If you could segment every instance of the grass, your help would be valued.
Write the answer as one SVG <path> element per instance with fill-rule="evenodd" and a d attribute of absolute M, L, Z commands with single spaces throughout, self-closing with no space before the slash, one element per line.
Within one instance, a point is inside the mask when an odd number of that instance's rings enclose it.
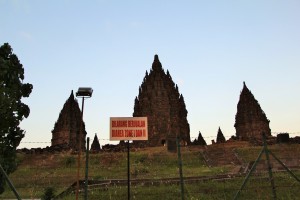
<path fill-rule="evenodd" d="M 233 199 L 245 178 L 240 177 L 234 179 L 218 181 L 215 180 L 211 181 L 203 181 L 192 184 L 184 183 L 184 198 L 192 200 L 206 200 L 229 199 Z M 174 184 L 169 185 L 161 184 L 162 185 L 142 186 L 144 185 L 131 186 L 131 199 L 145 200 L 162 199 L 167 199 L 172 200 L 181 199 L 181 194 L 180 185 Z M 270 183 L 261 177 L 256 177 L 249 182 L 240 194 L 238 199 L 249 200 L 257 199 L 261 200 L 272 199 L 272 193 Z M 90 200 L 103 199 L 111 200 L 120 199 L 127 199 L 127 186 L 112 186 L 112 187 L 95 190 L 89 192 L 88 196 Z M 300 186 L 292 183 L 294 181 L 281 179 L 277 176 L 277 180 L 285 184 L 293 184 L 288 187 L 276 186 L 276 194 L 278 200 L 295 199 L 299 198 L 299 192 Z M 75 199 L 75 195 L 71 195 L 65 198 L 68 199 Z M 254 185 L 251 181 L 255 181 Z M 285 174 L 281 173 L 279 174 L 283 175 Z"/>
<path fill-rule="evenodd" d="M 70 153 L 62 153 L 60 154 L 43 154 L 29 155 L 19 154 L 18 157 L 20 164 L 15 172 L 9 176 L 11 180 L 22 198 L 40 198 L 43 194 L 46 188 L 52 187 L 58 195 L 76 181 L 77 169 L 77 156 Z M 179 174 L 177 153 L 171 153 L 166 150 L 166 147 L 153 147 L 130 152 L 130 171 L 131 179 L 147 179 L 178 178 Z M 89 161 L 89 180 L 123 179 L 127 179 L 127 152 L 103 152 L 96 154 L 90 154 Z M 185 182 L 185 199 L 232 199 L 236 192 L 240 187 L 245 177 L 237 177 L 237 178 L 219 181 L 214 180 L 191 183 Z M 230 173 L 235 166 L 230 165 L 226 166 L 212 167 L 207 167 L 201 153 L 204 150 L 200 147 L 185 147 L 181 149 L 183 173 L 184 177 L 206 176 L 210 176 Z M 177 184 L 155 184 L 153 185 L 134 185 L 131 187 L 132 199 L 180 199 L 180 186 Z M 252 176 L 241 194 L 241 199 L 271 199 L 272 192 L 270 188 L 270 183 L 266 181 L 269 173 L 265 172 L 260 176 Z M 292 197 L 300 196 L 300 183 L 286 173 L 281 172 L 279 173 L 274 173 L 275 184 L 278 192 L 278 199 L 296 199 Z M 127 186 L 112 186 L 107 188 L 102 188 L 95 190 L 89 191 L 89 199 L 127 199 Z M 262 147 L 255 147 L 243 146 L 234 148 L 241 158 L 247 162 L 253 162 L 257 157 Z M 269 148 L 279 157 L 298 156 L 293 152 L 299 152 L 300 145 L 274 145 Z M 82 155 L 80 173 L 80 179 L 84 179 L 85 167 L 85 155 Z M 13 193 L 7 188 L 5 193 L 0 195 L 0 199 L 10 198 L 14 198 Z M 74 194 L 63 199 L 75 199 Z M 298 170 L 295 174 L 300 177 Z"/>

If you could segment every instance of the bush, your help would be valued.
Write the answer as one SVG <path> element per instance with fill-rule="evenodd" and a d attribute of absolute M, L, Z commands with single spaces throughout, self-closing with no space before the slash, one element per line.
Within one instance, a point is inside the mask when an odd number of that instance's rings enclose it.
<path fill-rule="evenodd" d="M 41 199 L 44 200 L 50 200 L 54 198 L 55 196 L 54 192 L 55 192 L 54 188 L 50 187 L 47 187 L 45 190 L 43 195 Z"/>

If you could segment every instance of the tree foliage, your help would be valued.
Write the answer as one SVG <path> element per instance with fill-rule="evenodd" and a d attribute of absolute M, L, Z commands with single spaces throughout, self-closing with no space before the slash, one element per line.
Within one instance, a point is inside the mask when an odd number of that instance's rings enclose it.
<path fill-rule="evenodd" d="M 30 110 L 28 106 L 20 101 L 24 97 L 29 97 L 33 87 L 32 84 L 27 83 L 23 83 L 24 77 L 24 69 L 18 58 L 12 51 L 13 51 L 11 47 L 8 43 L 4 43 L 0 48 L 0 163 L 8 175 L 16 169 L 16 149 L 20 142 L 24 136 L 25 131 L 20 128 L 19 125 L 21 121 L 29 116 Z M 3 178 L 0 173 L 0 195 L 3 191 Z"/>

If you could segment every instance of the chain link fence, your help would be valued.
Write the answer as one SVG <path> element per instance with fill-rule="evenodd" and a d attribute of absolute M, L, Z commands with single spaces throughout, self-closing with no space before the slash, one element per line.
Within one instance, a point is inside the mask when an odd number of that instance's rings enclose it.
<path fill-rule="evenodd" d="M 277 160 L 270 156 L 270 167 L 266 158 L 263 154 L 242 190 L 240 189 L 263 147 L 259 146 L 253 146 L 246 142 L 236 141 L 204 146 L 196 145 L 184 146 L 178 145 L 175 152 L 169 152 L 167 146 L 155 147 L 140 149 L 131 147 L 129 155 L 130 199 L 230 199 L 234 199 L 238 191 L 240 191 L 237 199 L 274 199 L 273 191 L 276 191 L 276 199 L 297 199 L 300 195 L 300 185 L 299 180 L 291 175 Z M 70 151 L 58 152 L 37 151 L 31 150 L 30 153 L 18 153 L 18 169 L 10 175 L 10 179 L 23 199 L 40 199 L 50 188 L 56 199 L 75 199 L 77 188 L 79 195 L 79 199 L 84 199 L 85 175 L 88 171 L 88 182 L 87 193 L 88 199 L 128 199 L 128 156 L 126 146 L 122 151 L 110 151 L 90 152 L 88 158 L 88 165 L 86 165 L 87 155 L 82 151 L 80 162 L 78 166 L 78 153 Z M 300 177 L 300 144 L 277 144 L 268 145 L 268 149 L 293 172 L 296 177 Z M 5 193 L 0 195 L 0 199 L 12 199 L 16 197 L 7 186 Z M 76 185 L 78 168 L 79 170 L 79 189 Z M 270 169 L 273 174 L 271 181 L 269 175 Z M 203 139 L 211 141 L 211 136 Z M 100 143 L 106 141 L 100 139 Z M 272 188 L 272 180 L 275 188 Z"/>

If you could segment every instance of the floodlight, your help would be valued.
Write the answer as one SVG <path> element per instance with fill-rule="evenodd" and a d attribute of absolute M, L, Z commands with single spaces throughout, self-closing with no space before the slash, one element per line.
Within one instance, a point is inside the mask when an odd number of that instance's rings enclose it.
<path fill-rule="evenodd" d="M 76 196 L 76 200 L 78 200 L 79 190 L 79 180 L 80 174 L 79 176 L 80 171 L 80 167 L 81 153 L 82 150 L 81 145 L 81 138 L 83 126 L 83 118 L 84 102 L 85 98 L 89 98 L 92 96 L 93 90 L 91 87 L 79 87 L 77 92 L 76 93 L 76 97 L 81 97 L 82 99 L 82 100 L 81 119 L 79 135 L 77 150 L 78 148 L 78 158 L 77 163 L 78 165 L 77 169 L 77 173 Z M 87 199 L 87 186 L 86 184 L 85 187 L 85 199 Z M 88 180 L 88 176 L 86 171 L 86 173 L 85 181 L 87 185 Z M 88 150 L 89 146 L 88 148 L 87 146 L 87 152 Z"/>
<path fill-rule="evenodd" d="M 79 97 L 91 97 L 93 92 L 93 89 L 89 87 L 80 87 L 76 93 L 76 96 Z"/>

